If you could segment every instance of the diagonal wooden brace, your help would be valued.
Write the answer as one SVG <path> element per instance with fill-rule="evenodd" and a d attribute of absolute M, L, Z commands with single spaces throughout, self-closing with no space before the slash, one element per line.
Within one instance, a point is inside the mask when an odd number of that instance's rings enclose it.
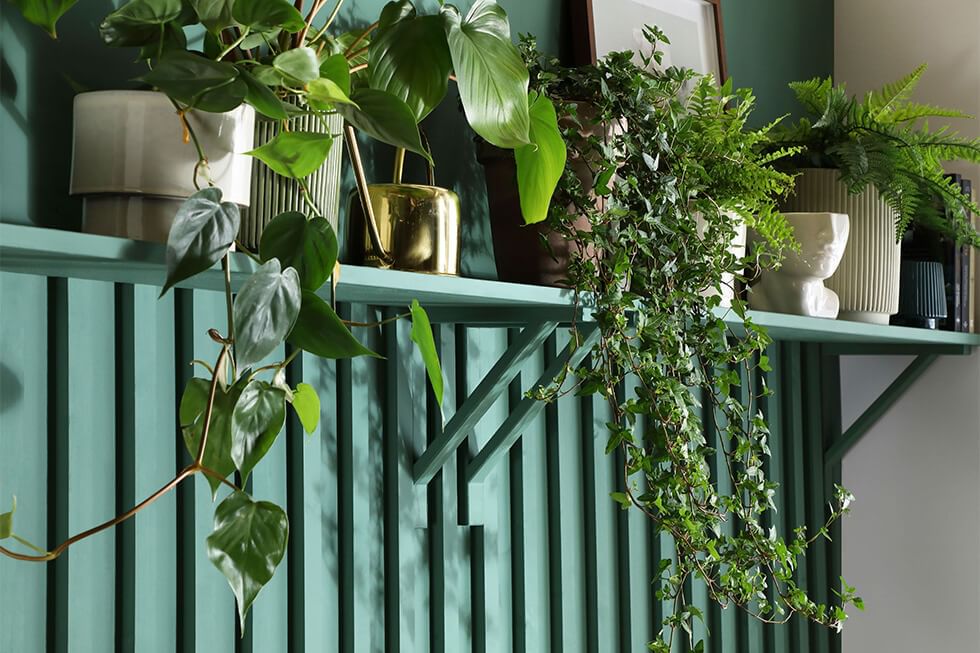
<path fill-rule="evenodd" d="M 529 325 L 524 329 L 446 425 L 442 433 L 415 462 L 413 471 L 416 484 L 427 484 L 443 466 L 520 371 L 521 365 L 527 358 L 538 350 L 559 325 L 557 321 L 547 321 Z"/>
<path fill-rule="evenodd" d="M 495 462 L 509 450 L 522 434 L 524 429 L 544 408 L 547 403 L 533 398 L 525 397 L 521 401 L 478 454 L 471 460 L 467 467 L 467 475 L 469 482 L 482 482 L 493 468 Z M 591 324 L 582 328 L 586 336 L 577 348 L 574 341 L 569 343 L 564 352 L 547 367 L 538 380 L 534 389 L 551 384 L 567 364 L 573 367 L 579 365 L 597 343 L 601 332 L 597 325 Z"/>

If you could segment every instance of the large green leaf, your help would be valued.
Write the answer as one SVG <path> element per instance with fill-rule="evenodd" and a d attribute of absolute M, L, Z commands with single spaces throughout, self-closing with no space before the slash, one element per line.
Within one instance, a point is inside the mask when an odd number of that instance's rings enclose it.
<path fill-rule="evenodd" d="M 162 28 L 166 24 L 177 19 L 181 16 L 183 9 L 181 0 L 131 0 L 115 11 L 106 16 L 99 29 L 104 43 L 111 46 L 138 46 L 158 42 Z"/>
<path fill-rule="evenodd" d="M 529 81 L 529 74 L 516 47 L 511 43 L 509 24 L 504 10 L 492 0 L 477 0 L 464 19 L 453 5 L 445 5 L 442 10 L 445 20 L 447 38 L 462 102 L 467 119 L 474 131 L 490 143 L 503 148 L 515 148 L 528 143 L 530 124 L 527 100 Z"/>
<path fill-rule="evenodd" d="M 75 4 L 78 0 L 12 0 L 26 20 L 42 28 L 50 34 L 53 38 L 57 38 L 56 25 L 59 18 Z"/>
<path fill-rule="evenodd" d="M 141 80 L 156 87 L 174 99 L 188 106 L 201 108 L 206 111 L 218 112 L 231 110 L 241 104 L 249 89 L 239 78 L 239 70 L 231 63 L 214 61 L 186 51 L 178 50 L 166 53 L 152 70 L 141 77 Z"/>
<path fill-rule="evenodd" d="M 386 7 L 369 50 L 369 83 L 372 88 L 387 91 L 405 102 L 411 110 L 417 122 L 423 120 L 445 97 L 452 68 L 452 61 L 446 38 L 444 19 L 441 15 L 417 17 L 410 0 L 402 0 L 398 3 L 392 2 Z M 397 15 L 397 19 L 385 21 L 388 13 Z"/>
<path fill-rule="evenodd" d="M 233 25 L 235 21 L 232 16 L 232 7 L 235 0 L 187 0 L 197 15 L 199 21 L 212 33 L 218 33 L 224 28 Z"/>
<path fill-rule="evenodd" d="M 311 291 L 303 291 L 301 311 L 295 325 L 287 340 L 291 344 L 317 356 L 330 359 L 341 359 L 367 355 L 380 358 L 378 354 L 363 346 L 352 334 L 333 309 L 321 298 Z"/>
<path fill-rule="evenodd" d="M 247 153 L 259 159 L 280 175 L 295 179 L 302 179 L 314 172 L 322 165 L 328 156 L 333 139 L 331 135 L 311 132 L 291 131 L 293 132 L 281 132 L 270 142 Z"/>
<path fill-rule="evenodd" d="M 236 362 L 241 367 L 248 367 L 270 355 L 283 341 L 292 329 L 300 310 L 301 292 L 299 276 L 296 270 L 290 267 L 281 270 L 279 259 L 272 258 L 259 267 L 243 285 L 234 302 L 235 344 Z"/>
<path fill-rule="evenodd" d="M 273 67 L 291 79 L 301 84 L 305 84 L 320 77 L 320 63 L 315 51 L 309 47 L 301 47 L 288 50 L 276 56 L 272 63 Z"/>
<path fill-rule="evenodd" d="M 320 400 L 313 386 L 301 382 L 292 393 L 292 405 L 306 433 L 311 434 L 315 431 L 319 422 L 321 405 Z"/>
<path fill-rule="evenodd" d="M 300 212 L 286 212 L 275 217 L 263 230 L 259 250 L 260 256 L 263 262 L 277 257 L 283 266 L 295 268 L 299 275 L 302 289 L 315 291 L 321 287 L 331 275 L 337 260 L 338 252 L 338 241 L 329 221 L 321 217 L 315 217 L 309 220 Z"/>
<path fill-rule="evenodd" d="M 285 422 L 285 414 L 286 392 L 264 381 L 256 379 L 249 382 L 236 403 L 232 417 L 232 439 L 231 456 L 244 481 L 258 463 L 266 454 L 275 442 Z"/>
<path fill-rule="evenodd" d="M 412 319 L 411 339 L 415 342 L 424 362 L 429 380 L 439 405 L 443 402 L 443 380 L 441 366 L 430 322 L 426 313 L 417 300 L 413 300 L 410 310 Z"/>
<path fill-rule="evenodd" d="M 151 42 L 147 42 L 140 49 L 137 60 L 159 59 L 173 52 L 186 50 L 187 46 L 186 36 L 179 22 L 170 22 L 162 26 Z"/>
<path fill-rule="evenodd" d="M 206 270 L 216 263 L 228 252 L 238 233 L 240 218 L 239 207 L 232 202 L 221 202 L 221 190 L 216 188 L 205 188 L 188 198 L 179 209 L 170 230 L 167 245 L 167 278 L 161 296 L 177 283 Z"/>
<path fill-rule="evenodd" d="M 320 77 L 334 82 L 341 90 L 345 95 L 349 96 L 351 89 L 351 85 L 350 64 L 342 54 L 335 54 L 324 59 L 320 66 Z"/>
<path fill-rule="evenodd" d="M 237 600 L 241 628 L 244 630 L 246 614 L 260 591 L 271 579 L 285 554 L 288 540 L 288 519 L 286 513 L 278 506 L 270 502 L 256 502 L 243 492 L 235 492 L 222 501 L 215 510 L 214 529 L 206 540 L 208 556 L 213 565 L 225 576 Z"/>
<path fill-rule="evenodd" d="M 224 392 L 219 384 L 216 390 L 207 444 L 203 461 L 204 465 L 225 478 L 235 471 L 236 467 L 231 455 L 232 439 L 232 430 L 231 426 L 233 411 L 246 382 L 244 378 Z M 210 384 L 208 380 L 194 377 L 186 386 L 179 410 L 184 443 L 192 458 L 196 457 L 201 440 Z M 214 496 L 221 481 L 210 476 L 205 476 Z"/>
<path fill-rule="evenodd" d="M 285 109 L 283 103 L 279 98 L 270 88 L 244 69 L 239 69 L 239 78 L 245 83 L 247 90 L 245 97 L 245 101 L 263 115 L 273 119 L 282 120 L 288 119 L 289 115 Z"/>
<path fill-rule="evenodd" d="M 342 88 L 330 79 L 320 78 L 312 81 L 307 84 L 307 98 L 308 102 L 312 108 L 322 111 L 327 111 L 333 109 L 335 104 L 355 104 L 342 89 Z"/>
<path fill-rule="evenodd" d="M 9 538 L 13 533 L 13 518 L 16 511 L 16 497 L 12 497 L 12 509 L 8 512 L 0 513 L 0 540 Z"/>
<path fill-rule="evenodd" d="M 336 109 L 349 123 L 372 137 L 394 146 L 415 152 L 431 161 L 431 157 L 422 145 L 418 127 L 413 112 L 404 101 L 385 91 L 367 88 L 358 88 L 353 91 L 351 98 L 357 106 L 337 104 Z"/>
<path fill-rule="evenodd" d="M 530 224 L 543 221 L 547 216 L 552 196 L 564 171 L 567 153 L 566 146 L 559 130 L 555 108 L 548 97 L 533 92 L 529 100 L 531 124 L 530 129 L 531 144 L 520 147 L 515 150 L 517 169 L 517 178 L 522 212 L 525 223 Z"/>
<path fill-rule="evenodd" d="M 293 4 L 284 0 L 236 0 L 233 7 L 233 17 L 241 25 L 247 27 L 252 31 L 261 32 L 274 30 L 278 28 L 291 33 L 301 31 L 306 24 L 303 17 Z"/>

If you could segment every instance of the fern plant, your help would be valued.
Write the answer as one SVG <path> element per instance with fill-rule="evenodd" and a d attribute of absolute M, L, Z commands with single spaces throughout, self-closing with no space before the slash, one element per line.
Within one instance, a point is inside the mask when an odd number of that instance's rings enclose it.
<path fill-rule="evenodd" d="M 774 132 L 772 152 L 787 147 L 798 147 L 802 150 L 788 161 L 798 167 L 836 168 L 851 193 L 860 193 L 871 185 L 897 214 L 896 239 L 900 239 L 912 222 L 925 225 L 964 244 L 980 247 L 980 236 L 970 222 L 969 213 L 980 209 L 952 180 L 944 176 L 943 161 L 959 160 L 980 163 L 980 139 L 964 139 L 946 126 L 933 130 L 928 127 L 929 118 L 971 118 L 962 112 L 912 101 L 911 96 L 926 69 L 925 63 L 901 79 L 865 95 L 863 99 L 848 95 L 843 84 L 834 85 L 831 78 L 818 78 L 789 84 L 808 114 L 792 126 L 779 128 Z"/>

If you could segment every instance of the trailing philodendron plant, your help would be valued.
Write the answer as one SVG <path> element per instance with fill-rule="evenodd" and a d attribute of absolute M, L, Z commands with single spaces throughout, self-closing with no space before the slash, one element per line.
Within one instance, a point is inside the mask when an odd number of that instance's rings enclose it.
<path fill-rule="evenodd" d="M 801 525 L 789 536 L 777 532 L 771 521 L 777 484 L 766 477 L 769 429 L 758 403 L 770 390 L 753 382 L 770 369 L 764 352 L 770 338 L 747 315 L 743 301 L 735 300 L 730 310 L 743 327 L 736 331 L 727 325 L 717 292 L 727 277 L 743 278 L 742 270 L 762 254 L 777 258 L 783 247 L 794 247 L 789 227 L 776 208 L 779 198 L 791 189 L 793 177 L 773 168 L 775 160 L 798 153 L 794 148 L 760 154 L 769 143 L 772 125 L 756 131 L 745 128 L 754 101 L 751 93 L 673 67 L 659 73 L 661 32 L 647 30 L 654 52 L 637 64 L 632 53 L 614 53 L 594 66 L 569 70 L 548 61 L 532 69 L 532 83 L 559 101 L 562 113 L 621 128 L 608 130 L 572 126 L 566 135 L 574 158 L 591 166 L 593 185 L 570 164 L 561 179 L 549 222 L 578 244 L 568 270 L 569 281 L 581 296 L 590 298 L 601 335 L 591 360 L 578 370 L 576 392 L 606 397 L 612 413 L 607 451 L 623 460 L 621 490 L 612 497 L 626 509 L 637 509 L 649 518 L 656 533 L 670 534 L 676 546 L 676 561 L 664 560 L 659 567 L 660 599 L 674 605 L 651 649 L 665 653 L 675 649 L 677 634 L 687 632 L 689 650 L 704 650 L 705 642 L 694 641 L 692 620 L 703 617 L 687 592 L 689 581 L 703 584 L 710 599 L 723 606 L 736 605 L 765 622 L 784 622 L 794 614 L 839 630 L 848 604 L 862 605 L 846 583 L 835 606 L 818 604 L 796 582 L 796 572 L 808 547 L 847 511 L 851 496 L 840 486 L 824 523 L 811 532 Z M 750 261 L 734 255 L 730 245 L 740 221 L 760 232 L 765 243 Z M 540 392 L 539 398 L 550 401 L 563 391 L 559 385 Z M 571 217 L 587 215 L 592 230 L 577 229 Z M 574 111 L 567 99 L 589 103 L 589 114 Z"/>
<path fill-rule="evenodd" d="M 843 84 L 834 85 L 831 78 L 817 79 L 789 84 L 808 114 L 794 125 L 779 129 L 772 146 L 801 148 L 789 162 L 795 167 L 836 168 L 851 193 L 860 193 L 871 184 L 898 215 L 895 238 L 899 241 L 911 223 L 919 222 L 962 243 L 980 247 L 980 235 L 970 222 L 969 213 L 980 213 L 980 209 L 952 179 L 944 176 L 943 162 L 958 160 L 980 163 L 980 139 L 963 139 L 946 127 L 932 130 L 922 121 L 931 118 L 970 118 L 962 112 L 913 102 L 910 98 L 926 68 L 924 63 L 902 79 L 869 93 L 862 99 L 848 95 Z"/>

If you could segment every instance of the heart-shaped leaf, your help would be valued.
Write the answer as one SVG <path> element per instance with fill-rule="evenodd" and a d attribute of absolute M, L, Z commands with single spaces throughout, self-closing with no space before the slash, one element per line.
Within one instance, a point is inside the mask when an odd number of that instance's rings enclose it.
<path fill-rule="evenodd" d="M 518 51 L 510 40 L 510 28 L 505 11 L 494 0 L 477 0 L 464 19 L 453 5 L 444 5 L 441 12 L 445 18 L 446 34 L 462 102 L 467 119 L 474 131 L 490 143 L 503 148 L 515 148 L 528 143 L 530 124 L 527 99 L 529 82 L 529 75 Z"/>
<path fill-rule="evenodd" d="M 243 285 L 234 302 L 235 345 L 236 361 L 240 367 L 248 367 L 270 355 L 283 341 L 292 329 L 300 310 L 301 292 L 299 276 L 296 270 L 290 267 L 282 270 L 278 259 L 273 258 L 258 268 Z"/>
<path fill-rule="evenodd" d="M 282 30 L 278 28 L 266 31 L 252 32 L 247 35 L 242 41 L 240 45 L 241 49 L 245 50 L 257 48 L 264 45 L 269 47 L 275 41 Z"/>
<path fill-rule="evenodd" d="M 326 58 L 320 65 L 320 77 L 334 82 L 341 90 L 345 95 L 349 96 L 351 88 L 350 64 L 343 54 L 335 54 Z"/>
<path fill-rule="evenodd" d="M 336 109 L 348 122 L 368 135 L 381 141 L 419 154 L 431 162 L 431 157 L 421 144 L 421 140 L 414 114 L 404 101 L 385 91 L 367 88 L 358 88 L 353 91 L 351 98 L 356 105 L 337 105 Z"/>
<path fill-rule="evenodd" d="M 323 164 L 329 154 L 333 139 L 330 135 L 311 132 L 292 131 L 294 132 L 281 132 L 270 142 L 247 153 L 261 160 L 275 172 L 285 177 L 296 179 L 302 179 L 314 172 Z"/>
<path fill-rule="evenodd" d="M 335 104 L 354 104 L 344 91 L 336 83 L 329 79 L 319 78 L 310 82 L 306 87 L 307 93 L 307 99 L 311 107 L 318 110 L 324 111 L 332 109 Z"/>
<path fill-rule="evenodd" d="M 426 313 L 417 300 L 413 300 L 410 310 L 411 311 L 412 325 L 410 336 L 415 343 L 423 359 L 429 380 L 439 405 L 443 402 L 443 380 L 441 366 L 430 322 Z"/>
<path fill-rule="evenodd" d="M 303 383 L 299 383 L 293 392 L 292 401 L 292 405 L 306 433 L 311 434 L 315 431 L 319 422 L 321 405 L 320 400 L 313 386 Z"/>
<path fill-rule="evenodd" d="M 230 495 L 216 507 L 214 521 L 214 530 L 206 539 L 208 556 L 213 565 L 225 576 L 237 600 L 241 627 L 244 631 L 245 616 L 260 591 L 271 579 L 285 554 L 288 540 L 288 519 L 286 513 L 278 506 L 270 502 L 256 502 L 243 492 L 238 491 Z"/>
<path fill-rule="evenodd" d="M 121 47 L 140 46 L 150 43 L 158 42 L 162 26 L 179 18 L 183 10 L 182 0 L 131 0 L 104 18 L 99 29 L 103 42 L 108 45 Z"/>
<path fill-rule="evenodd" d="M 284 120 L 290 118 L 282 102 L 268 86 L 243 69 L 239 69 L 239 79 L 245 83 L 247 89 L 245 97 L 245 101 L 260 113 L 270 118 L 278 120 Z"/>
<path fill-rule="evenodd" d="M 550 99 L 543 95 L 532 93 L 529 100 L 531 124 L 530 129 L 531 144 L 520 147 L 515 150 L 517 169 L 517 177 L 522 213 L 525 223 L 530 224 L 543 221 L 547 217 L 551 199 L 558 182 L 563 174 L 567 155 L 566 146 L 558 127 L 556 111 Z"/>
<path fill-rule="evenodd" d="M 177 283 L 208 269 L 218 261 L 228 252 L 238 233 L 240 218 L 239 207 L 232 202 L 221 202 L 221 190 L 216 188 L 207 188 L 197 192 L 186 200 L 179 209 L 170 230 L 167 245 L 167 278 L 161 296 Z"/>
<path fill-rule="evenodd" d="M 231 455 L 232 439 L 232 430 L 231 425 L 234 408 L 244 388 L 247 379 L 242 379 L 224 392 L 219 385 L 216 389 L 203 465 L 225 478 L 235 471 L 236 467 Z M 210 386 L 209 381 L 201 378 L 193 378 L 186 386 L 179 409 L 184 443 L 192 458 L 196 458 L 203 433 L 204 421 Z M 208 474 L 205 478 L 211 487 L 213 496 L 222 482 Z"/>
<path fill-rule="evenodd" d="M 9 538 L 13 533 L 13 517 L 16 511 L 16 497 L 12 497 L 12 509 L 8 512 L 0 513 L 0 540 Z"/>
<path fill-rule="evenodd" d="M 43 29 L 53 38 L 57 38 L 56 25 L 59 18 L 75 4 L 78 0 L 12 0 L 25 19 Z"/>
<path fill-rule="evenodd" d="M 189 3 L 195 11 L 200 22 L 212 33 L 219 33 L 223 28 L 228 27 L 234 24 L 234 20 L 232 16 L 232 7 L 235 0 L 189 0 Z"/>
<path fill-rule="evenodd" d="M 187 45 L 186 36 L 181 26 L 176 22 L 170 22 L 160 27 L 154 39 L 141 47 L 137 60 L 158 59 L 177 51 L 186 50 Z"/>
<path fill-rule="evenodd" d="M 337 260 L 338 250 L 338 243 L 334 230 L 326 219 L 317 216 L 307 221 L 306 216 L 298 212 L 286 212 L 275 217 L 263 231 L 259 248 L 260 258 L 264 262 L 277 257 L 283 266 L 295 268 L 299 275 L 301 288 L 314 291 L 323 285 L 329 277 Z"/>
<path fill-rule="evenodd" d="M 254 32 L 270 31 L 278 28 L 291 33 L 297 32 L 303 29 L 305 25 L 303 17 L 293 4 L 284 0 L 236 0 L 233 6 L 233 18 L 241 25 L 247 27 Z"/>
<path fill-rule="evenodd" d="M 301 47 L 288 50 L 276 56 L 272 63 L 273 67 L 288 77 L 303 85 L 320 77 L 319 69 L 320 65 L 316 52 L 311 47 Z"/>
<path fill-rule="evenodd" d="M 390 3 L 386 8 L 369 50 L 369 83 L 372 88 L 387 91 L 405 102 L 413 113 L 417 122 L 423 120 L 445 97 L 452 68 L 452 61 L 446 38 L 444 19 L 441 15 L 417 17 L 414 11 L 399 10 L 399 6 L 412 7 L 410 0 L 401 0 L 401 3 Z M 390 8 L 403 16 L 390 22 L 385 20 L 385 14 Z"/>
<path fill-rule="evenodd" d="M 352 334 L 333 309 L 321 298 L 311 291 L 303 291 L 302 305 L 299 317 L 287 340 L 291 344 L 317 356 L 330 359 L 341 359 L 367 355 L 381 358 L 378 354 L 363 346 Z"/>
<path fill-rule="evenodd" d="M 151 71 L 141 77 L 141 80 L 159 89 L 174 99 L 188 106 L 201 108 L 206 111 L 217 112 L 228 111 L 241 104 L 247 93 L 248 89 L 244 82 L 238 81 L 239 71 L 233 64 L 213 61 L 201 56 L 182 50 L 176 50 L 165 54 Z"/>
<path fill-rule="evenodd" d="M 258 463 L 266 454 L 275 442 L 285 422 L 285 412 L 286 393 L 264 381 L 256 379 L 248 383 L 235 406 L 232 418 L 232 441 L 231 456 L 244 481 Z"/>

